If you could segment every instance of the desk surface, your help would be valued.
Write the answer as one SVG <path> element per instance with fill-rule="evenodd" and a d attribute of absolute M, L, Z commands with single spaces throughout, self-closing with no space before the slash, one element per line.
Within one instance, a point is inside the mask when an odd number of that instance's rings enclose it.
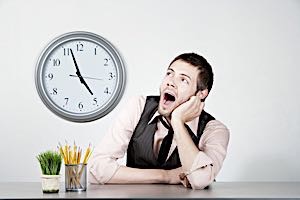
<path fill-rule="evenodd" d="M 53 198 L 111 198 L 191 198 L 227 198 L 234 199 L 249 198 L 247 199 L 256 198 L 295 198 L 300 199 L 300 182 L 214 182 L 209 189 L 201 190 L 194 190 L 185 188 L 180 185 L 145 184 L 133 185 L 88 185 L 88 188 L 86 192 L 65 192 L 64 187 L 64 183 L 61 183 L 59 193 L 51 194 L 43 194 L 41 188 L 41 183 L 35 182 L 0 182 L 0 199 L 7 199 L 11 198 L 18 199 L 30 198 L 30 199 Z"/>

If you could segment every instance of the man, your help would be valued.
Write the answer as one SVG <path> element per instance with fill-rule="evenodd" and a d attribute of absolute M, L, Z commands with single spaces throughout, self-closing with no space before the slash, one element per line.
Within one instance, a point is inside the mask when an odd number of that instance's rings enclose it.
<path fill-rule="evenodd" d="M 226 155 L 229 138 L 229 130 L 220 122 L 216 120 L 209 114 L 204 111 L 204 101 L 209 93 L 213 83 L 213 73 L 210 64 L 201 56 L 194 53 L 186 53 L 178 56 L 172 61 L 168 68 L 165 76 L 160 87 L 160 96 L 139 97 L 131 101 L 126 107 L 124 111 L 120 114 L 112 127 L 95 150 L 91 161 L 89 179 L 91 183 L 157 183 L 178 184 L 182 183 L 186 187 L 191 187 L 194 189 L 202 189 L 209 185 L 215 178 L 220 170 Z M 127 162 L 126 166 L 122 166 L 116 161 L 123 157 L 127 152 Z"/>

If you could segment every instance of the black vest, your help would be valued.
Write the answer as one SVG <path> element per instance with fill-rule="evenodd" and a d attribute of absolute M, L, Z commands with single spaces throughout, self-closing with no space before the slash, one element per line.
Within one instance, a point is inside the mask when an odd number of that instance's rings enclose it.
<path fill-rule="evenodd" d="M 160 97 L 158 96 L 147 96 L 146 103 L 143 112 L 139 121 L 134 131 L 128 146 L 127 153 L 127 166 L 129 167 L 147 169 L 173 169 L 177 168 L 181 166 L 177 146 L 165 163 L 161 165 L 158 163 L 153 151 L 154 135 L 157 129 L 157 118 L 150 123 L 149 122 L 157 110 Z M 204 129 L 206 125 L 210 120 L 214 120 L 214 117 L 207 113 L 203 110 L 199 116 L 199 120 L 197 132 L 197 137 L 186 124 L 185 125 L 194 143 L 198 146 L 199 141 Z"/>

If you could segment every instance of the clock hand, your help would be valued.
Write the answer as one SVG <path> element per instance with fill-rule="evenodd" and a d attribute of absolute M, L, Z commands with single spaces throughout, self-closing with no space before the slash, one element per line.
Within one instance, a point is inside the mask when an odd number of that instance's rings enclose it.
<path fill-rule="evenodd" d="M 82 82 L 90 93 L 92 96 L 93 94 L 89 87 L 82 77 L 81 77 L 83 81 L 84 82 Z"/>
<path fill-rule="evenodd" d="M 88 79 L 100 80 L 104 80 L 103 79 L 97 78 L 92 77 L 82 76 L 83 78 Z M 69 76 L 73 77 L 77 77 L 79 76 L 70 74 Z"/>
<path fill-rule="evenodd" d="M 70 47 L 70 50 L 74 64 L 76 69 L 76 73 L 80 81 L 87 89 L 91 94 L 92 96 L 93 94 L 89 87 L 81 75 L 79 68 L 73 53 L 72 49 Z"/>

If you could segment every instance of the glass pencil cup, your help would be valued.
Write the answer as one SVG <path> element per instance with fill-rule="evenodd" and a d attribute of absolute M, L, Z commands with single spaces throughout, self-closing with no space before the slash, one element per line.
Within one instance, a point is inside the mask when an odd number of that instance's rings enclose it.
<path fill-rule="evenodd" d="M 65 167 L 65 187 L 66 191 L 72 191 L 76 192 L 81 191 L 86 191 L 87 185 L 87 164 L 82 164 L 66 164 Z"/>

